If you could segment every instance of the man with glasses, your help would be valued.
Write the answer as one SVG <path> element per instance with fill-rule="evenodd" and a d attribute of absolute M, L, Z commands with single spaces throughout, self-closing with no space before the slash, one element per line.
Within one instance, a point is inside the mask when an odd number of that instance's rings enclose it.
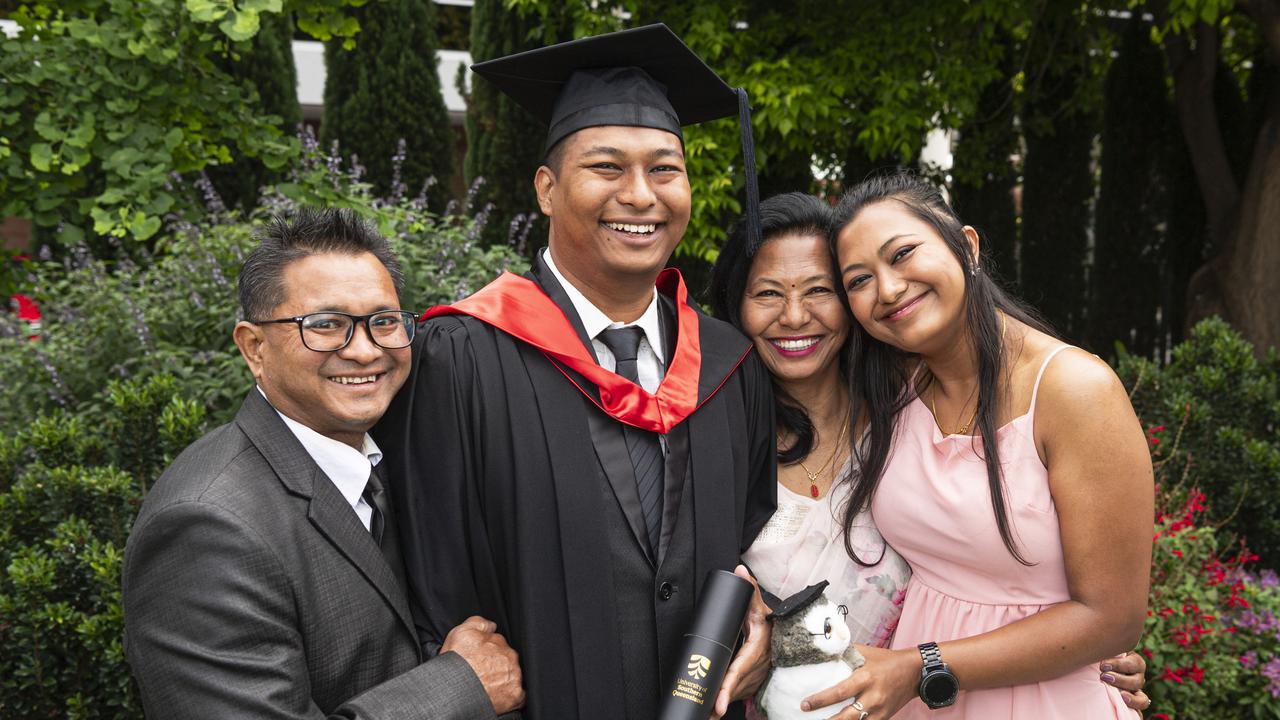
<path fill-rule="evenodd" d="M 421 645 L 407 596 L 392 501 L 379 473 L 380 451 L 365 431 L 380 417 L 406 378 L 416 319 L 399 304 L 400 270 L 384 239 L 347 210 L 301 211 L 290 221 L 274 220 L 242 269 L 238 286 L 244 320 L 236 324 L 232 335 L 256 382 L 233 422 L 209 433 L 184 451 L 149 492 L 126 548 L 124 575 L 125 647 L 148 717 L 219 718 L 492 718 L 524 703 L 516 654 L 488 619 L 472 616 L 450 631 L 433 659 Z"/>

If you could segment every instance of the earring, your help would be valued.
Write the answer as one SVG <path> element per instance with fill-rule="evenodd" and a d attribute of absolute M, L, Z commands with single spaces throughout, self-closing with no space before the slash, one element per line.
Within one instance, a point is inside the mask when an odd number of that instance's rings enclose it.
<path fill-rule="evenodd" d="M 971 275 L 976 277 L 976 274 L 977 276 L 979 270 L 979 266 L 976 264 L 971 267 Z"/>

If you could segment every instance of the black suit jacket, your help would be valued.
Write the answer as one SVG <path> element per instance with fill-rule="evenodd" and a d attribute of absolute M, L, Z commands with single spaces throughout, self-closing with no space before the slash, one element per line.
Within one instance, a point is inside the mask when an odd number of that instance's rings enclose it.
<path fill-rule="evenodd" d="M 125 648 L 149 718 L 432 718 L 470 720 L 495 717 L 488 697 L 467 662 L 450 652 L 424 663 L 405 594 L 371 536 L 333 483 L 326 477 L 257 389 L 250 391 L 234 421 L 209 433 L 184 451 L 150 490 L 126 547 L 124 570 Z"/>

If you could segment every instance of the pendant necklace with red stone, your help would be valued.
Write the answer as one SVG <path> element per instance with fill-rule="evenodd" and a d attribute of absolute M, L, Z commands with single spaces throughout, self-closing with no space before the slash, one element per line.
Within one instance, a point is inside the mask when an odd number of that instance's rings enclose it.
<path fill-rule="evenodd" d="M 848 427 L 848 420 L 843 425 L 832 452 L 827 461 L 816 471 L 811 471 L 800 461 L 799 463 L 802 469 L 806 474 L 810 483 L 810 494 L 812 498 L 817 499 L 820 493 L 817 483 L 819 477 L 833 462 L 836 456 L 839 454 L 843 440 L 846 436 Z"/>

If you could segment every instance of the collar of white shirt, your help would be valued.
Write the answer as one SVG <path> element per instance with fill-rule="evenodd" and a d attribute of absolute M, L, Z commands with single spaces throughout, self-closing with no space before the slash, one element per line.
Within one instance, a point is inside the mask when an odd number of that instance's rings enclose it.
<path fill-rule="evenodd" d="M 346 444 L 323 435 L 276 410 L 285 424 L 300 442 L 305 450 L 337 488 L 368 528 L 366 519 L 358 506 L 364 506 L 362 495 L 371 473 L 371 468 L 381 461 L 382 453 L 371 437 L 365 433 L 361 451 Z M 266 397 L 259 386 L 258 391 Z"/>
<path fill-rule="evenodd" d="M 581 293 L 572 283 L 568 281 L 555 264 L 551 250 L 547 249 L 543 255 L 545 263 L 567 294 L 584 327 L 588 337 L 594 339 L 605 329 L 626 327 L 634 325 L 640 327 L 660 366 L 666 363 L 662 341 L 656 288 L 650 303 L 640 318 L 630 323 L 614 322 Z"/>

